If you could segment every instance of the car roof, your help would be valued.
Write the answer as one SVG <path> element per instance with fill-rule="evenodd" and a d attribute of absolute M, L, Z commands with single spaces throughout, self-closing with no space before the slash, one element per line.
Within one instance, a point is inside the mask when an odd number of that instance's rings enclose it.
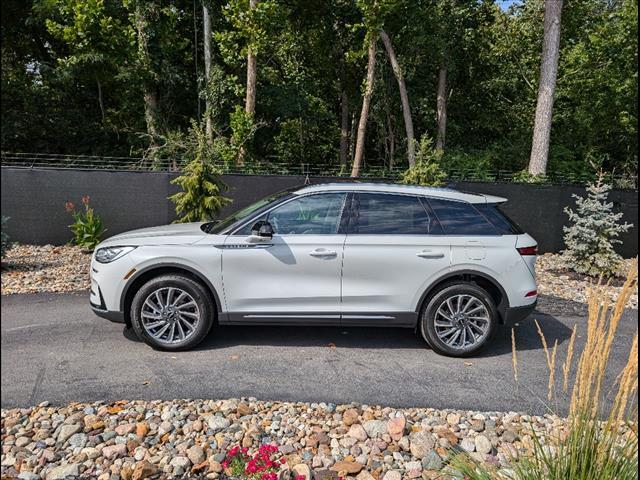
<path fill-rule="evenodd" d="M 507 201 L 506 198 L 490 195 L 462 192 L 451 188 L 431 187 L 410 185 L 383 183 L 338 182 L 332 183 L 309 185 L 301 188 L 291 193 L 298 194 L 302 194 L 333 191 L 355 191 L 385 193 L 394 193 L 418 195 L 462 201 L 470 203 L 502 203 Z"/>

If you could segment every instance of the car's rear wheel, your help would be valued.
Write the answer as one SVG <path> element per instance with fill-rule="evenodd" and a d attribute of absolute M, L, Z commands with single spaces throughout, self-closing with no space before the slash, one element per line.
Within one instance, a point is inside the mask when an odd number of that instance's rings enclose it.
<path fill-rule="evenodd" d="M 493 335 L 497 323 L 498 315 L 494 302 L 488 292 L 475 284 L 467 283 L 459 283 L 446 286 L 435 293 L 427 299 L 421 313 L 420 324 L 420 330 L 423 337 L 432 349 L 438 353 L 450 356 L 462 357 L 471 355 L 477 352 L 486 345 Z"/>
<path fill-rule="evenodd" d="M 164 350 L 183 350 L 191 348 L 200 343 L 208 334 L 213 323 L 214 307 L 207 289 L 199 283 L 188 277 L 176 274 L 157 276 L 146 283 L 136 292 L 131 305 L 131 313 L 132 325 L 138 337 L 154 348 Z"/>

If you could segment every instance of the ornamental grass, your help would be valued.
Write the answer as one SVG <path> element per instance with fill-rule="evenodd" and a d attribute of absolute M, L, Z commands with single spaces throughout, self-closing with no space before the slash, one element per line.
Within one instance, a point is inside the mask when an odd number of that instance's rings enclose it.
<path fill-rule="evenodd" d="M 454 456 L 450 465 L 470 480 L 506 479 L 515 480 L 629 480 L 638 478 L 638 333 L 636 329 L 626 364 L 619 374 L 611 392 L 603 393 L 604 381 L 613 343 L 627 302 L 637 288 L 638 274 L 636 258 L 629 271 L 623 288 L 615 302 L 611 299 L 602 280 L 588 291 L 588 315 L 586 327 L 586 342 L 578 358 L 571 393 L 566 429 L 544 434 L 531 429 L 533 442 L 532 452 L 511 458 L 511 469 L 501 470 L 478 462 L 463 454 Z M 552 399 L 556 391 L 556 374 L 557 342 L 550 349 L 540 326 L 536 323 L 549 370 L 549 383 L 548 398 Z M 573 330 L 562 367 L 562 390 L 569 395 L 570 377 L 574 355 L 576 332 L 583 328 L 575 326 Z M 517 383 L 517 353 L 515 347 L 515 335 L 512 331 L 514 377 Z"/>

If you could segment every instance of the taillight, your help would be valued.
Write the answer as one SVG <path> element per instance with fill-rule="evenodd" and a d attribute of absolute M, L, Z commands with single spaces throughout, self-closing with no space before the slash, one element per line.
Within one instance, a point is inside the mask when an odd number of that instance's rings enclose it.
<path fill-rule="evenodd" d="M 537 296 L 538 293 L 536 289 L 525 294 L 525 297 L 533 297 Z"/>
<path fill-rule="evenodd" d="M 528 256 L 537 255 L 538 248 L 536 244 L 535 246 L 524 247 L 520 247 L 516 250 L 523 256 Z"/>

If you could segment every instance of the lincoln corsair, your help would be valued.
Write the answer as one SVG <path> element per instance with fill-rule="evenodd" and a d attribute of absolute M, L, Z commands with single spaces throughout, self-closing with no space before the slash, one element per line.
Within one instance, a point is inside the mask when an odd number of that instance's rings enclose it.
<path fill-rule="evenodd" d="M 224 219 L 205 223 L 191 223 L 141 229 L 113 236 L 96 247 L 91 266 L 91 306 L 97 315 L 129 325 L 142 340 L 157 349 L 180 350 L 192 348 L 206 337 L 214 324 L 247 325 L 296 325 L 405 327 L 414 329 L 435 352 L 452 356 L 470 356 L 488 343 L 497 328 L 525 318 L 536 306 L 537 292 L 534 267 L 538 244 L 503 213 L 500 206 L 507 199 L 486 195 L 464 193 L 450 189 L 385 184 L 339 183 L 307 186 L 274 194 Z"/>

